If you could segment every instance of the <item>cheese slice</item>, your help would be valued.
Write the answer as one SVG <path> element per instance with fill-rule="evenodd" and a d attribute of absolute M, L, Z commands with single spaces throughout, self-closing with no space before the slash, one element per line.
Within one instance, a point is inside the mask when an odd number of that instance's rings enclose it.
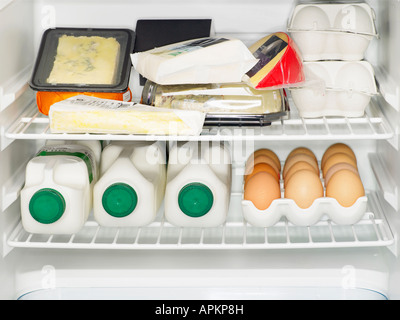
<path fill-rule="evenodd" d="M 47 80 L 48 83 L 59 84 L 57 83 L 70 84 L 102 84 L 109 85 L 115 83 L 116 73 L 116 69 L 120 52 L 120 43 L 114 38 L 107 38 L 96 36 L 79 36 L 79 37 L 63 35 L 59 39 L 54 65 L 50 74 Z"/>

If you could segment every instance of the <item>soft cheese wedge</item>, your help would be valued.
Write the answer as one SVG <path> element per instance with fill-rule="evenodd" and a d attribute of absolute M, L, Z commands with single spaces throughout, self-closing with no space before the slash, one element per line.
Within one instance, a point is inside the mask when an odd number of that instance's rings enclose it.
<path fill-rule="evenodd" d="M 81 84 L 113 84 L 115 81 L 115 73 L 120 52 L 120 45 L 116 39 L 111 37 L 107 38 L 96 36 L 79 36 L 79 37 L 63 35 L 59 39 L 56 55 L 53 68 L 47 80 L 48 83 Z"/>

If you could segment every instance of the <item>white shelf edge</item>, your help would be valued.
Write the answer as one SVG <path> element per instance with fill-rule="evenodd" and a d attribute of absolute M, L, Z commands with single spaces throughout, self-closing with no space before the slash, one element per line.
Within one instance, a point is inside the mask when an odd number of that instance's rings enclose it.
<path fill-rule="evenodd" d="M 4 110 L 16 100 L 28 87 L 27 81 L 31 73 L 32 66 L 28 65 L 15 76 L 16 77 L 11 78 L 8 82 L 1 85 L 0 88 L 0 111 Z"/>
<path fill-rule="evenodd" d="M 379 89 L 383 97 L 388 104 L 397 111 L 400 111 L 400 87 L 396 81 L 391 77 L 389 73 L 381 67 L 374 67 L 376 78 L 379 85 Z"/>
<path fill-rule="evenodd" d="M 24 185 L 25 181 L 25 173 L 26 163 L 19 167 L 11 177 L 2 185 L 1 190 L 1 208 L 2 212 L 3 212 L 16 201 L 18 200 L 21 191 Z"/>
<path fill-rule="evenodd" d="M 384 198 L 389 204 L 393 208 L 397 211 L 399 210 L 399 191 L 394 180 L 381 161 L 378 154 L 369 154 L 369 158 L 372 170 L 382 192 Z"/>

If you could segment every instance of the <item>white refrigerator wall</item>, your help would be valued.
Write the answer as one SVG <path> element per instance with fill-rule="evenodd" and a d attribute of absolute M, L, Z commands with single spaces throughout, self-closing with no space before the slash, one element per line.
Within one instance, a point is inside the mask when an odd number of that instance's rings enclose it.
<path fill-rule="evenodd" d="M 57 284 L 61 287 L 106 287 L 119 286 L 129 288 L 168 287 L 231 287 L 231 297 L 239 297 L 241 292 L 248 290 L 248 297 L 267 297 L 266 289 L 279 286 L 342 287 L 344 266 L 355 266 L 358 276 L 354 286 L 384 293 L 391 298 L 400 298 L 400 267 L 397 257 L 397 234 L 400 230 L 400 198 L 398 192 L 400 184 L 400 160 L 398 135 L 400 119 L 400 61 L 396 55 L 400 50 L 400 3 L 395 0 L 374 0 L 369 2 L 376 12 L 379 39 L 375 39 L 368 50 L 367 58 L 374 65 L 384 98 L 380 97 L 374 102 L 385 116 L 395 135 L 386 140 L 358 139 L 352 136 L 339 138 L 353 148 L 359 160 L 359 167 L 365 188 L 378 192 L 396 242 L 391 248 L 270 250 L 192 251 L 95 250 L 89 251 L 75 250 L 10 248 L 6 241 L 19 219 L 19 192 L 23 185 L 25 164 L 44 141 L 9 139 L 5 134 L 13 122 L 35 98 L 26 83 L 30 76 L 43 31 L 51 27 L 107 27 L 135 29 L 137 18 L 212 18 L 216 35 L 229 35 L 240 38 L 247 44 L 275 31 L 284 31 L 295 2 L 291 0 L 219 0 L 215 1 L 173 0 L 118 0 L 114 1 L 98 0 L 2 0 L 0 4 L 0 105 L 0 224 L 0 284 L 0 299 L 15 298 L 42 287 L 53 266 L 57 272 Z M 233 192 L 240 192 L 243 162 L 253 149 L 268 147 L 275 151 L 282 161 L 293 148 L 302 145 L 310 146 L 320 160 L 324 151 L 335 139 L 329 136 L 305 141 L 295 136 L 283 141 L 250 141 L 233 143 L 234 171 Z M 139 97 L 141 91 L 137 87 L 137 74 L 132 71 L 131 86 L 135 98 Z"/>

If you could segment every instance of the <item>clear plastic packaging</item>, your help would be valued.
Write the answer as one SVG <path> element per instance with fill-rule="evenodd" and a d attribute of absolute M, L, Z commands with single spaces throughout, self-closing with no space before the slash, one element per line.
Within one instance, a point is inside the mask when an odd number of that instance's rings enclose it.
<path fill-rule="evenodd" d="M 181 110 L 194 110 L 206 113 L 206 124 L 214 120 L 216 125 L 225 123 L 217 121 L 222 118 L 233 123 L 243 121 L 253 121 L 257 122 L 262 119 L 271 121 L 279 118 L 286 114 L 286 100 L 282 90 L 256 90 L 243 83 L 231 84 L 167 85 L 160 85 L 148 80 L 143 89 L 141 102 L 145 104 L 161 108 Z"/>
<path fill-rule="evenodd" d="M 373 38 L 378 36 L 375 26 L 375 13 L 367 3 L 321 3 L 300 4 L 295 7 L 288 25 L 288 31 L 293 39 L 296 43 L 303 57 L 304 61 L 329 60 L 333 59 L 338 60 L 362 60 L 364 56 L 365 52 Z"/>

